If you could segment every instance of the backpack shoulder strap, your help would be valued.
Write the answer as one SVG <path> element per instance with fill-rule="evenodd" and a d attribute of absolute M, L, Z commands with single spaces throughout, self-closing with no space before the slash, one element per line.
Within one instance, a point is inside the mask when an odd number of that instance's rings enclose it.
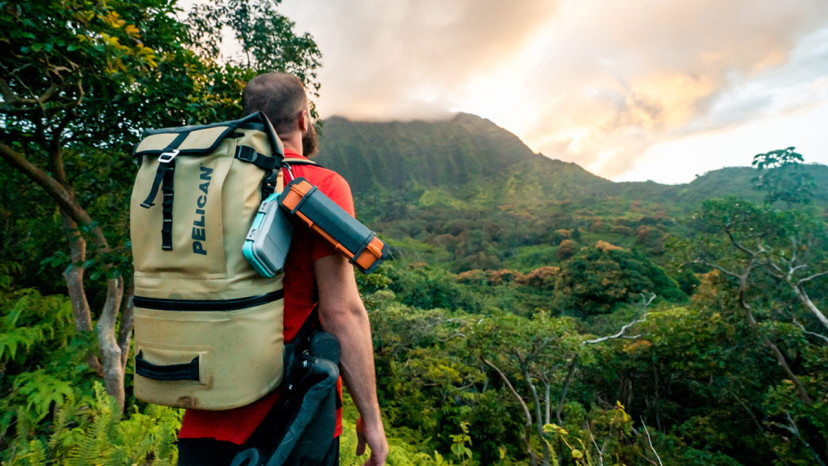
<path fill-rule="evenodd" d="M 303 158 L 290 158 L 286 157 L 282 159 L 283 165 L 308 165 L 321 166 L 321 165 L 311 160 Z"/>

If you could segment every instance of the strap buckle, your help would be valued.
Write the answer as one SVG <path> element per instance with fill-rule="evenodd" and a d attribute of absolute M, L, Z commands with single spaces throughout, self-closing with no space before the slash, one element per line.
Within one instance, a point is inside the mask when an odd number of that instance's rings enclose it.
<path fill-rule="evenodd" d="M 165 152 L 160 155 L 158 159 L 159 163 L 169 164 L 179 153 L 179 149 L 174 149 L 171 151 Z"/>
<path fill-rule="evenodd" d="M 236 150 L 236 157 L 240 160 L 246 162 L 253 163 L 258 159 L 258 154 L 252 147 L 246 146 L 238 146 Z"/>

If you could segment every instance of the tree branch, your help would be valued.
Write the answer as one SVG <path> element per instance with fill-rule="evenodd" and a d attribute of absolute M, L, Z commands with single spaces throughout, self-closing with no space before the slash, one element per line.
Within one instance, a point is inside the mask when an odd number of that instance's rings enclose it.
<path fill-rule="evenodd" d="M 774 354 L 779 365 L 788 376 L 794 384 L 803 402 L 810 406 L 813 402 L 798 377 L 793 372 L 786 360 L 784 355 L 774 343 L 765 335 L 761 333 L 751 308 L 747 301 L 746 295 L 748 286 L 747 279 L 752 270 L 755 261 L 755 257 L 751 257 L 746 266 L 744 274 L 739 277 L 739 282 L 738 301 L 744 310 L 750 326 L 757 334 L 762 341 Z"/>
<path fill-rule="evenodd" d="M 525 432 L 523 438 L 527 451 L 533 464 L 536 464 L 537 460 L 536 456 L 531 447 L 529 434 L 532 424 L 532 418 L 528 407 L 525 402 L 513 386 L 505 375 L 496 365 L 484 358 L 481 358 L 481 361 L 496 371 L 507 386 L 513 395 L 518 401 L 522 408 L 526 422 L 525 421 L 524 428 Z"/>
<path fill-rule="evenodd" d="M 652 451 L 655 455 L 657 459 L 659 465 L 662 466 L 662 462 L 659 456 L 652 443 L 651 437 L 650 436 L 649 431 L 644 421 L 643 417 L 641 417 L 642 426 L 644 427 L 644 430 L 646 434 L 649 446 Z"/>
<path fill-rule="evenodd" d="M 800 323 L 794 318 L 793 320 L 793 324 L 800 328 L 802 332 L 808 335 L 816 337 L 828 343 L 828 336 L 823 335 L 818 333 L 809 331 Z"/>
<path fill-rule="evenodd" d="M 15 105 L 19 102 L 23 100 L 12 90 L 5 79 L 0 78 L 0 95 L 2 95 L 6 104 Z"/>
<path fill-rule="evenodd" d="M 796 282 L 796 285 L 801 285 L 804 283 L 823 276 L 828 276 L 828 271 L 824 271 L 812 275 L 808 277 L 801 279 Z"/>
<path fill-rule="evenodd" d="M 44 109 L 43 104 L 53 97 L 61 87 L 53 81 L 42 95 L 32 98 L 23 98 L 13 91 L 5 79 L 0 78 L 0 93 L 3 97 L 5 102 L 5 106 L 11 109 L 23 110 L 25 105 L 36 105 L 42 110 Z M 26 109 L 26 111 L 32 110 L 32 108 Z"/>
<path fill-rule="evenodd" d="M 576 353 L 568 365 L 568 370 L 567 375 L 564 382 L 558 402 L 556 413 L 556 418 L 559 425 L 562 425 L 563 423 L 561 415 L 568 388 L 571 382 L 572 376 L 575 370 L 577 363 L 578 357 Z"/>
<path fill-rule="evenodd" d="M 77 233 L 77 225 L 67 214 L 61 213 L 62 223 L 70 251 L 71 264 L 64 270 L 63 275 L 72 307 L 76 332 L 90 332 L 93 328 L 90 308 L 84 288 L 84 280 L 85 268 L 81 265 L 86 259 L 86 240 Z"/>
<path fill-rule="evenodd" d="M 534 384 L 531 380 L 531 377 L 528 370 L 528 365 L 523 365 L 522 370 L 523 376 L 528 386 L 529 386 L 533 401 L 535 405 L 535 411 L 536 421 L 535 423 L 537 432 L 540 438 L 543 438 L 542 409 L 538 393 Z M 543 442 L 543 452 L 544 464 L 549 463 L 550 453 L 548 443 Z"/>
<path fill-rule="evenodd" d="M 647 314 L 646 310 L 656 296 L 653 292 L 649 298 L 650 299 L 645 299 L 642 293 L 642 313 L 639 318 L 628 323 L 623 326 L 622 327 L 619 332 L 614 335 L 601 337 L 596 339 L 581 341 L 581 347 L 590 344 L 599 343 L 611 339 L 621 338 L 628 329 L 635 324 L 646 321 Z"/>
<path fill-rule="evenodd" d="M 791 287 L 797 297 L 807 309 L 811 311 L 818 320 L 828 329 L 828 319 L 810 298 L 805 290 L 802 286 L 796 285 Z"/>
<path fill-rule="evenodd" d="M 797 425 L 793 418 L 791 417 L 790 412 L 786 411 L 786 415 L 789 424 L 787 425 L 775 422 L 772 424 L 793 434 L 798 439 L 799 439 L 820 466 L 826 466 L 826 464 L 820 457 L 817 451 L 802 437 Z"/>
<path fill-rule="evenodd" d="M 717 264 L 712 263 L 704 260 L 699 259 L 691 262 L 696 263 L 702 264 L 715 269 L 727 275 L 737 279 L 741 278 L 741 276 L 722 267 Z"/>
<path fill-rule="evenodd" d="M 740 250 L 747 254 L 747 255 L 754 258 L 757 254 L 753 251 L 744 246 L 738 241 L 737 241 L 730 230 L 731 224 L 730 220 L 724 227 L 724 230 L 732 244 Z"/>
<path fill-rule="evenodd" d="M 87 225 L 94 223 L 87 213 L 74 199 L 71 193 L 56 180 L 38 167 L 27 160 L 24 155 L 5 144 L 0 143 L 0 157 L 16 169 L 28 177 L 49 194 L 58 205 L 60 209 L 79 225 Z M 95 227 L 93 231 L 93 238 L 95 245 L 103 251 L 109 251 L 108 244 L 100 228 Z"/>

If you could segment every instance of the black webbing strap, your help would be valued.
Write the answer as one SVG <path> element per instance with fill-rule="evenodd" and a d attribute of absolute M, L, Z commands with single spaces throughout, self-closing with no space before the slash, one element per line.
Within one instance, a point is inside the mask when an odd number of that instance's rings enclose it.
<path fill-rule="evenodd" d="M 163 176 L 162 191 L 163 198 L 162 199 L 162 250 L 172 250 L 173 213 L 174 185 L 175 160 L 171 160 L 167 165 L 169 165 Z"/>
<path fill-rule="evenodd" d="M 266 171 L 273 170 L 277 164 L 277 158 L 263 155 L 255 151 L 252 147 L 240 145 L 236 147 L 235 158 L 245 162 L 251 163 L 260 168 Z"/>
<path fill-rule="evenodd" d="M 199 381 L 199 356 L 197 356 L 188 363 L 174 364 L 165 366 L 153 364 L 145 360 L 141 351 L 135 356 L 135 370 L 136 374 L 150 379 L 162 381 L 177 381 L 186 380 Z"/>
<path fill-rule="evenodd" d="M 251 163 L 265 171 L 266 175 L 261 186 L 261 195 L 263 200 L 272 194 L 275 188 L 278 174 L 277 165 L 277 158 L 260 154 L 251 147 L 240 145 L 235 149 L 235 158 L 245 162 Z"/>
<path fill-rule="evenodd" d="M 183 141 L 187 138 L 190 132 L 181 132 L 163 149 L 163 153 L 158 156 L 159 163 L 153 183 L 147 198 L 141 204 L 142 207 L 149 208 L 154 205 L 154 201 L 157 195 L 158 190 L 165 177 L 165 174 L 173 160 L 179 154 L 178 148 Z"/>
<path fill-rule="evenodd" d="M 162 182 L 169 167 L 169 163 L 173 161 L 168 161 L 165 163 L 159 163 L 154 180 L 147 197 L 141 204 L 141 207 L 148 208 L 152 207 L 154 203 L 157 193 Z"/>
<path fill-rule="evenodd" d="M 153 205 L 160 186 L 162 193 L 162 250 L 172 250 L 173 210 L 174 188 L 175 159 L 179 152 L 178 148 L 183 141 L 187 138 L 190 132 L 182 132 L 175 137 L 158 157 L 158 165 L 151 189 L 147 197 L 141 204 L 142 207 L 149 208 Z"/>
<path fill-rule="evenodd" d="M 292 341 L 298 343 L 301 348 L 306 348 L 309 344 L 314 332 L 319 330 L 321 327 L 320 318 L 319 320 L 318 302 L 313 308 L 311 312 L 305 320 Z"/>

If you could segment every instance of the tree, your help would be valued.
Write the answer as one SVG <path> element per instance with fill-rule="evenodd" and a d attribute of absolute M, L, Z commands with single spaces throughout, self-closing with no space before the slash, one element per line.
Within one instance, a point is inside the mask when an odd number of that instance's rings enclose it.
<path fill-rule="evenodd" d="M 789 209 L 796 204 L 808 204 L 813 196 L 813 192 L 816 187 L 812 177 L 803 169 L 802 164 L 804 160 L 802 155 L 794 151 L 795 147 L 788 148 L 757 154 L 754 158 L 752 164 L 758 171 L 758 175 L 753 180 L 754 189 L 765 192 L 765 202 L 770 205 L 778 201 L 784 201 Z"/>
<path fill-rule="evenodd" d="M 482 362 L 494 371 L 520 406 L 523 414 L 524 428 L 521 438 L 526 452 L 530 458 L 530 464 L 538 464 L 539 456 L 533 447 L 532 436 L 544 439 L 544 426 L 552 423 L 553 406 L 558 402 L 553 397 L 553 386 L 559 393 L 566 384 L 568 364 L 579 351 L 580 338 L 574 328 L 574 323 L 571 319 L 553 318 L 540 311 L 532 320 L 509 314 L 496 315 L 497 319 L 489 319 L 474 328 L 473 346 L 480 349 Z M 546 442 L 542 442 L 542 464 L 549 464 L 553 453 Z"/>
<path fill-rule="evenodd" d="M 103 376 L 106 390 L 124 407 L 124 374 L 131 335 L 131 290 L 124 282 L 130 268 L 124 206 L 132 176 L 129 153 L 142 128 L 212 121 L 238 117 L 241 85 L 259 69 L 220 64 L 217 50 L 203 47 L 204 33 L 218 37 L 220 24 L 207 29 L 208 22 L 198 23 L 198 14 L 190 17 L 193 27 L 176 19 L 176 0 L 138 0 L 117 3 L 103 0 L 0 1 L 0 26 L 7 34 L 0 41 L 6 51 L 1 58 L 0 102 L 0 158 L 49 195 L 60 215 L 69 252 L 63 275 L 72 305 L 75 327 L 80 333 L 91 332 L 97 315 L 97 340 L 101 359 L 90 350 L 89 363 Z M 271 57 L 257 65 L 302 71 L 312 82 L 320 54 L 309 35 L 298 40 L 289 21 L 275 12 L 275 2 L 262 2 L 245 20 L 234 23 L 237 34 L 252 38 L 244 43 L 255 57 Z M 257 31 L 262 13 L 268 13 L 271 26 Z M 100 295 L 94 291 L 99 280 L 104 283 Z"/>
<path fill-rule="evenodd" d="M 220 56 L 219 46 L 222 42 L 222 26 L 233 31 L 236 42 L 241 50 L 241 57 L 229 57 L 225 60 L 243 70 L 269 71 L 276 70 L 293 74 L 303 81 L 312 95 L 318 97 L 320 86 L 317 80 L 317 70 L 320 66 L 321 54 L 311 34 L 296 35 L 293 30 L 294 23 L 284 16 L 278 13 L 277 7 L 281 0 L 265 0 L 254 2 L 243 0 L 217 0 L 194 5 L 188 17 L 193 48 L 210 61 Z M 315 107 L 311 101 L 313 117 L 317 117 Z"/>
<path fill-rule="evenodd" d="M 627 250 L 599 240 L 595 246 L 582 248 L 570 259 L 562 263 L 555 287 L 557 305 L 567 311 L 582 315 L 605 314 L 612 311 L 617 305 L 630 301 L 643 292 L 651 292 L 668 299 L 680 299 L 684 296 L 674 281 L 668 277 L 662 269 L 637 250 Z"/>
<path fill-rule="evenodd" d="M 806 292 L 804 286 L 820 277 L 827 276 L 825 250 L 828 240 L 823 223 L 801 212 L 777 210 L 771 207 L 760 208 L 739 199 L 706 201 L 690 222 L 691 234 L 689 240 L 685 245 L 687 257 L 691 261 L 717 270 L 737 284 L 736 297 L 748 323 L 775 356 L 779 365 L 794 384 L 803 402 L 811 404 L 812 400 L 807 390 L 793 370 L 784 353 L 762 329 L 756 315 L 754 306 L 775 307 L 789 295 L 778 291 L 787 289 L 801 301 L 818 321 L 825 326 L 828 321 Z"/>

